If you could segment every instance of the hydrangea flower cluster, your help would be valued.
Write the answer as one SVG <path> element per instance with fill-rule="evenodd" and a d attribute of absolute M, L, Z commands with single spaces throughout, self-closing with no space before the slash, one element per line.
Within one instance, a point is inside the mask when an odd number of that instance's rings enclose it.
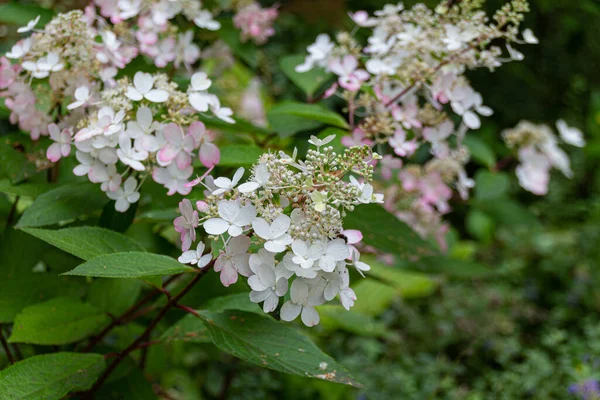
<path fill-rule="evenodd" d="M 275 34 L 273 24 L 278 16 L 278 7 L 274 6 L 269 8 L 262 8 L 258 2 L 251 1 L 239 8 L 233 19 L 234 26 L 241 30 L 241 40 L 245 42 L 252 39 L 257 45 L 261 45 L 267 42 L 269 38 Z"/>
<path fill-rule="evenodd" d="M 72 144 L 76 149 L 76 157 L 80 164 L 73 170 L 76 175 L 87 175 L 91 182 L 99 183 L 109 198 L 116 200 L 116 210 L 123 212 L 139 199 L 139 186 L 148 175 L 168 189 L 168 194 L 188 194 L 192 188 L 186 187 L 187 179 L 193 174 L 192 157 L 197 154 L 205 167 L 210 168 L 219 162 L 220 152 L 213 143 L 215 134 L 207 131 L 198 114 L 207 112 L 229 123 L 233 123 L 232 110 L 221 106 L 219 98 L 207 92 L 212 83 L 204 72 L 195 73 L 186 92 L 182 92 L 166 75 L 137 72 L 131 81 L 128 77 L 116 79 L 117 69 L 124 67 L 137 54 L 135 48 L 124 45 L 111 30 L 95 31 L 87 16 L 78 10 L 55 17 L 44 29 L 16 44 L 7 56 L 19 60 L 20 64 L 10 65 L 6 59 L 2 60 L 2 88 L 6 88 L 6 105 L 12 111 L 10 119 L 23 129 L 29 131 L 34 139 L 47 133 L 54 143 L 47 150 L 47 158 L 53 162 L 70 155 Z M 50 106 L 40 110 L 38 97 L 49 97 Z M 25 29 L 36 24 L 35 19 Z"/>
<path fill-rule="evenodd" d="M 254 166 L 250 179 L 240 184 L 244 172 L 243 168 L 238 169 L 232 179 L 224 177 L 205 180 L 205 200 L 196 202 L 196 211 L 188 199 L 180 203 L 181 216 L 174 221 L 175 229 L 181 233 L 183 255 L 179 262 L 202 266 L 208 264 L 202 241 L 195 250 L 189 250 L 196 238 L 196 227 L 201 225 L 206 233 L 215 240 L 213 246 L 219 249 L 214 268 L 225 287 L 235 283 L 240 275 L 246 277 L 251 288 L 250 301 L 263 304 L 264 312 L 273 312 L 289 289 L 290 299 L 282 305 L 280 312 L 281 320 L 291 321 L 300 316 L 305 325 L 313 326 L 319 323 L 319 314 L 314 307 L 337 298 L 345 308 L 350 309 L 357 297 L 349 285 L 348 266 L 356 268 L 360 274 L 371 268 L 360 260 L 360 254 L 354 245 L 362 239 L 359 231 L 344 231 L 343 217 L 361 204 L 383 202 L 383 195 L 374 193 L 371 183 L 373 167 L 369 164 L 380 157 L 368 146 L 352 146 L 339 155 L 328 144 L 335 136 L 331 136 L 321 140 L 313 136 L 309 142 L 315 147 L 309 150 L 305 160 L 297 160 L 296 155 L 265 153 Z"/>
<path fill-rule="evenodd" d="M 99 14 L 114 24 L 128 27 L 121 30 L 126 32 L 136 44 L 136 49 L 139 53 L 152 58 L 157 67 L 162 68 L 172 62 L 176 68 L 183 66 L 189 69 L 200 57 L 200 49 L 194 42 L 194 34 L 193 25 L 202 29 L 213 31 L 220 29 L 221 25 L 210 10 L 203 8 L 202 2 L 198 0 L 94 0 L 94 4 L 99 8 Z M 88 15 L 95 18 L 95 8 L 91 6 L 85 9 Z M 180 20 L 172 21 L 180 16 L 191 23 L 187 28 Z"/>
<path fill-rule="evenodd" d="M 522 121 L 514 128 L 505 130 L 502 135 L 508 147 L 516 151 L 518 155 L 519 165 L 516 169 L 516 173 L 520 185 L 525 189 L 537 195 L 543 195 L 547 194 L 550 175 L 550 171 L 553 167 L 559 170 L 566 176 L 570 178 L 572 173 L 568 156 L 558 145 L 559 141 L 548 125 L 536 125 L 528 121 Z M 582 133 L 578 128 L 569 127 L 564 120 L 559 120 L 556 124 L 562 142 L 577 147 L 585 147 L 585 141 Z"/>
<path fill-rule="evenodd" d="M 534 44 L 539 42 L 530 29 L 520 30 L 520 25 L 529 7 L 526 0 L 512 0 L 496 12 L 490 20 L 481 8 L 482 1 L 466 0 L 458 2 L 443 1 L 434 11 L 420 3 L 407 10 L 402 3 L 388 5 L 371 15 L 363 11 L 348 14 L 357 26 L 352 32 L 337 33 L 335 42 L 326 34 L 319 34 L 315 43 L 310 45 L 304 62 L 296 67 L 297 73 L 317 68 L 323 68 L 338 78 L 322 97 L 337 95 L 345 100 L 351 132 L 341 142 L 347 146 L 362 144 L 376 146 L 384 156 L 378 168 L 386 183 L 386 208 L 423 235 L 436 237 L 441 247 L 445 246 L 443 237 L 447 228 L 441 217 L 451 209 L 448 203 L 455 189 L 464 200 L 475 183 L 464 170 L 471 156 L 463 140 L 468 130 L 475 130 L 481 127 L 481 116 L 492 115 L 492 109 L 484 105 L 482 97 L 470 84 L 465 74 L 470 69 L 486 68 L 492 71 L 506 62 L 523 59 L 524 55 L 514 48 L 514 44 Z M 412 157 L 422 147 L 430 156 L 429 161 L 415 163 Z M 368 31 L 367 43 L 362 43 L 354 36 L 360 28 Z"/>

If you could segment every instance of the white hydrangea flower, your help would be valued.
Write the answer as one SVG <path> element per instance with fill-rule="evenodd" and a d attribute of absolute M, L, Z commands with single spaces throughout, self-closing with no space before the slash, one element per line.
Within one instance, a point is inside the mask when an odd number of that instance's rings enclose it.
<path fill-rule="evenodd" d="M 29 32 L 35 29 L 35 27 L 39 21 L 41 16 L 39 14 L 37 17 L 27 23 L 26 26 L 18 28 L 17 32 L 20 33 L 24 33 Z"/>
<path fill-rule="evenodd" d="M 202 268 L 207 265 L 212 259 L 212 255 L 209 253 L 203 255 L 205 249 L 205 245 L 203 242 L 199 242 L 197 246 L 196 250 L 189 250 L 184 252 L 178 259 L 179 263 L 196 265 L 198 268 Z"/>
<path fill-rule="evenodd" d="M 231 237 L 240 236 L 243 232 L 243 228 L 251 224 L 256 215 L 256 208 L 252 205 L 240 206 L 239 202 L 234 200 L 223 200 L 218 203 L 218 210 L 220 218 L 211 218 L 204 222 L 203 226 L 207 233 L 214 235 L 219 235 L 227 232 Z"/>
<path fill-rule="evenodd" d="M 240 167 L 235 173 L 232 179 L 224 177 L 220 177 L 214 180 L 214 185 L 218 188 L 212 192 L 213 195 L 217 195 L 222 194 L 231 190 L 238 184 L 244 173 L 244 168 Z"/>
<path fill-rule="evenodd" d="M 129 86 L 125 95 L 130 99 L 134 101 L 139 101 L 145 98 L 147 100 L 156 103 L 161 103 L 167 101 L 169 97 L 169 93 L 167 91 L 160 89 L 153 89 L 154 82 L 154 78 L 151 74 L 142 72 L 137 72 L 134 76 L 133 82 L 134 86 Z"/>
<path fill-rule="evenodd" d="M 309 327 L 317 325 L 320 320 L 319 314 L 314 307 L 323 304 L 325 301 L 323 294 L 324 288 L 317 286 L 310 286 L 303 278 L 297 278 L 292 283 L 290 291 L 290 300 L 283 304 L 280 313 L 281 319 L 288 322 L 292 321 L 301 315 L 301 319 L 304 324 Z"/>
<path fill-rule="evenodd" d="M 350 255 L 350 251 L 348 247 L 343 239 L 335 239 L 328 242 L 325 249 L 323 256 L 319 260 L 319 266 L 323 271 L 328 272 L 332 272 L 335 268 L 338 261 L 343 261 Z"/>
<path fill-rule="evenodd" d="M 125 182 L 123 186 L 114 191 L 106 193 L 109 198 L 116 201 L 115 205 L 115 209 L 120 212 L 124 212 L 128 210 L 131 204 L 135 203 L 140 199 L 140 194 L 137 190 L 137 180 L 133 177 L 129 177 Z"/>
<path fill-rule="evenodd" d="M 270 225 L 264 218 L 257 218 L 252 221 L 252 226 L 255 233 L 258 237 L 266 240 L 264 246 L 266 250 L 275 253 L 279 253 L 285 251 L 288 245 L 292 244 L 292 237 L 287 233 L 290 227 L 291 221 L 290 217 L 284 214 L 280 214 Z"/>
<path fill-rule="evenodd" d="M 250 255 L 247 252 L 251 242 L 249 237 L 245 236 L 237 236 L 230 239 L 224 250 L 215 261 L 214 267 L 215 271 L 220 272 L 220 279 L 224 286 L 228 286 L 236 282 L 239 274 L 247 277 L 253 274 L 249 266 L 249 259 Z"/>
<path fill-rule="evenodd" d="M 246 182 L 240 185 L 237 189 L 242 193 L 248 193 L 253 192 L 260 188 L 265 186 L 269 182 L 270 174 L 266 165 L 261 163 L 254 170 L 254 180 Z"/>
<path fill-rule="evenodd" d="M 248 279 L 248 283 L 252 290 L 250 294 L 250 300 L 255 303 L 263 302 L 263 310 L 267 313 L 274 311 L 279 303 L 279 298 L 285 295 L 288 289 L 288 280 L 293 274 L 281 265 L 275 266 L 274 254 L 262 249 L 258 253 L 250 255 L 249 264 L 250 268 L 254 274 Z"/>
<path fill-rule="evenodd" d="M 578 129 L 574 127 L 569 127 L 564 120 L 560 119 L 556 123 L 557 128 L 560 136 L 563 141 L 568 144 L 578 147 L 584 147 L 586 142 L 583 137 L 583 133 Z"/>
<path fill-rule="evenodd" d="M 67 109 L 71 110 L 79 107 L 82 106 L 88 102 L 91 98 L 91 94 L 88 87 L 86 86 L 83 86 L 79 87 L 75 90 L 74 95 L 75 100 L 74 102 L 67 105 Z"/>

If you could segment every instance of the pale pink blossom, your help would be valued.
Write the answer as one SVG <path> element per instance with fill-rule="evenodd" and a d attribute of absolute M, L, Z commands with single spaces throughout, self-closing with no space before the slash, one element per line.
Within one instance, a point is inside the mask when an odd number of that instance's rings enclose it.
<path fill-rule="evenodd" d="M 182 244 L 182 250 L 187 251 L 191 247 L 191 243 L 196 240 L 196 232 L 195 228 L 199 225 L 198 211 L 194 210 L 191 203 L 188 199 L 184 199 L 179 204 L 179 209 L 182 215 L 174 219 L 174 227 L 176 231 L 180 233 L 180 237 Z"/>
<path fill-rule="evenodd" d="M 50 124 L 48 127 L 49 136 L 54 142 L 48 147 L 46 155 L 49 160 L 53 162 L 57 162 L 61 157 L 66 157 L 70 154 L 71 150 L 71 137 L 72 133 L 69 129 L 65 129 L 61 130 L 56 124 Z"/>
<path fill-rule="evenodd" d="M 341 58 L 340 57 L 330 60 L 328 68 L 339 77 L 338 82 L 340 86 L 350 91 L 355 91 L 359 90 L 362 84 L 368 80 L 370 76 L 368 72 L 363 69 L 358 69 L 358 61 L 353 55 L 347 55 Z"/>
<path fill-rule="evenodd" d="M 191 124 L 188 130 L 188 134 L 195 140 L 195 148 L 199 148 L 199 159 L 204 166 L 208 168 L 212 167 L 220 162 L 220 152 L 217 146 L 213 142 L 217 136 L 214 132 L 206 130 L 205 126 L 202 122 L 198 121 Z"/>

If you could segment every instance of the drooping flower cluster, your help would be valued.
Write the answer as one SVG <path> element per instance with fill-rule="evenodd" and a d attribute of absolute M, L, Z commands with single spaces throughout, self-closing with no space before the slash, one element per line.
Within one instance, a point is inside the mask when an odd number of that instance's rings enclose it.
<path fill-rule="evenodd" d="M 194 42 L 194 33 L 193 26 L 212 31 L 218 30 L 221 26 L 211 11 L 203 7 L 202 1 L 197 0 L 94 0 L 94 4 L 99 8 L 99 14 L 114 24 L 119 24 L 121 31 L 125 31 L 135 43 L 140 54 L 150 57 L 158 68 L 162 68 L 171 63 L 177 68 L 183 66 L 189 69 L 200 57 L 201 50 Z M 91 6 L 85 10 L 91 17 L 95 17 L 95 8 Z M 182 25 L 181 20 L 174 21 L 178 16 L 190 22 L 190 26 Z"/>
<path fill-rule="evenodd" d="M 277 6 L 266 8 L 262 8 L 259 3 L 252 1 L 240 8 L 235 15 L 233 19 L 234 26 L 241 30 L 241 37 L 242 41 L 252 40 L 259 45 L 266 43 L 269 38 L 275 34 L 273 24 L 278 16 L 278 11 Z"/>
<path fill-rule="evenodd" d="M 281 308 L 280 315 L 283 320 L 290 321 L 300 316 L 305 325 L 312 326 L 319 322 L 319 315 L 314 307 L 338 297 L 344 308 L 349 309 L 357 298 L 349 285 L 348 266 L 353 266 L 361 273 L 371 268 L 360 260 L 360 253 L 353 245 L 362 239 L 358 231 L 343 231 L 343 217 L 358 205 L 383 201 L 383 195 L 374 193 L 371 183 L 373 167 L 368 163 L 380 157 L 367 146 L 352 146 L 339 155 L 328 144 L 334 136 L 321 140 L 313 136 L 309 142 L 316 147 L 309 150 L 305 161 L 297 160 L 295 155 L 265 153 L 254 166 L 250 179 L 240 184 L 244 172 L 243 168 L 238 169 L 232 179 L 224 177 L 206 180 L 205 200 L 197 202 L 195 211 L 189 199 L 180 203 L 181 216 L 175 220 L 175 229 L 181 233 L 183 254 L 179 261 L 203 266 L 209 261 L 203 256 L 204 244 L 200 243 L 196 250 L 189 250 L 196 238 L 196 227 L 201 225 L 206 233 L 215 239 L 213 247 L 220 248 L 214 267 L 225 287 L 235 283 L 240 275 L 246 277 L 251 288 L 250 301 L 263 304 L 264 312 L 273 312 L 282 298 L 290 289 L 290 299 Z"/>
<path fill-rule="evenodd" d="M 520 185 L 525 189 L 537 195 L 543 195 L 547 194 L 550 175 L 550 171 L 553 167 L 559 170 L 566 176 L 570 178 L 572 173 L 568 156 L 558 145 L 559 141 L 548 125 L 536 125 L 527 121 L 522 121 L 514 128 L 503 131 L 503 137 L 508 147 L 515 150 L 518 155 L 519 165 L 516 169 L 516 174 Z M 582 148 L 585 144 L 582 133 L 576 128 L 569 127 L 564 120 L 559 120 L 556 125 L 561 139 L 564 143 Z"/>
<path fill-rule="evenodd" d="M 524 56 L 512 46 L 516 44 L 539 42 L 530 29 L 520 30 L 520 25 L 529 7 L 526 0 L 512 0 L 496 12 L 491 20 L 481 8 L 482 1 L 465 0 L 451 3 L 444 0 L 434 11 L 420 3 L 406 10 L 402 3 L 387 6 L 371 15 L 364 11 L 349 13 L 356 26 L 352 33 L 344 32 L 337 34 L 335 42 L 326 34 L 319 34 L 315 43 L 310 45 L 304 62 L 295 68 L 298 73 L 321 67 L 337 77 L 336 81 L 322 96 L 338 95 L 346 101 L 350 134 L 342 139 L 344 145 L 368 144 L 388 153 L 380 163 L 379 170 L 385 182 L 386 207 L 424 236 L 435 236 L 444 248 L 443 234 L 447 228 L 440 217 L 451 210 L 448 203 L 454 188 L 464 200 L 475 183 L 465 172 L 465 166 L 470 159 L 469 151 L 463 141 L 467 131 L 481 128 L 481 116 L 489 116 L 494 112 L 483 103 L 482 97 L 470 84 L 465 74 L 469 69 L 482 68 L 493 70 L 508 61 L 522 60 Z M 429 161 L 415 163 L 412 156 L 422 147 L 429 151 Z M 360 27 L 368 30 L 367 43 L 361 43 L 354 35 Z"/>
<path fill-rule="evenodd" d="M 116 210 L 125 211 L 139 199 L 139 186 L 148 175 L 168 189 L 168 194 L 188 194 L 191 189 L 185 186 L 193 172 L 192 157 L 198 155 L 202 164 L 208 169 L 218 163 L 220 156 L 218 148 L 212 143 L 216 136 L 207 130 L 197 114 L 207 112 L 229 123 L 233 123 L 232 110 L 221 106 L 219 98 L 207 92 L 212 83 L 205 73 L 199 72 L 193 75 L 187 92 L 183 92 L 164 74 L 136 73 L 133 79 L 126 77 L 116 80 L 116 74 L 138 54 L 136 48 L 126 45 L 109 29 L 98 30 L 91 24 L 94 20 L 79 10 L 57 16 L 41 31 L 36 31 L 32 36 L 17 43 L 7 55 L 20 63 L 13 65 L 2 57 L 0 87 L 5 89 L 6 105 L 12 112 L 10 118 L 35 139 L 42 135 L 49 135 L 54 143 L 47 149 L 47 156 L 53 163 L 70 154 L 72 145 L 76 147 L 76 156 L 80 164 L 74 170 L 75 175 L 87 175 L 91 182 L 99 183 L 109 198 L 116 200 Z M 34 19 L 25 29 L 36 24 Z M 47 104 L 40 107 L 42 97 Z"/>

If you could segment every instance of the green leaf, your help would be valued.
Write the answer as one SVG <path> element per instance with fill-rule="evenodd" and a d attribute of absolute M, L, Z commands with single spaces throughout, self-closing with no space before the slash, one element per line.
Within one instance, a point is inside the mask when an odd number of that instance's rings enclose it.
<path fill-rule="evenodd" d="M 476 173 L 475 178 L 476 183 L 475 188 L 475 198 L 482 201 L 495 199 L 503 196 L 508 192 L 510 185 L 509 179 L 506 173 L 500 172 L 495 173 L 483 170 L 481 170 Z"/>
<path fill-rule="evenodd" d="M 124 377 L 116 380 L 107 382 L 97 393 L 96 398 L 103 400 L 157 400 L 158 398 L 154 392 L 151 385 L 146 379 L 141 371 L 137 367 Z"/>
<path fill-rule="evenodd" d="M 341 128 L 349 128 L 346 120 L 340 115 L 318 104 L 307 104 L 296 102 L 284 102 L 270 109 L 267 113 L 267 118 L 272 128 L 282 137 L 287 137 L 304 130 L 313 129 L 323 124 L 325 124 Z"/>
<path fill-rule="evenodd" d="M 38 172 L 35 162 L 27 158 L 25 151 L 29 150 L 33 152 L 32 147 L 30 143 L 21 143 L 25 140 L 30 140 L 19 134 L 13 134 L 0 137 L 0 178 L 8 178 L 11 182 L 16 183 L 24 180 L 34 175 Z"/>
<path fill-rule="evenodd" d="M 537 217 L 521 204 L 511 199 L 504 197 L 491 200 L 481 201 L 477 200 L 473 203 L 480 209 L 495 220 L 499 224 L 509 226 L 517 226 L 524 225 L 533 227 L 541 225 Z"/>
<path fill-rule="evenodd" d="M 355 210 L 347 215 L 344 222 L 345 229 L 359 229 L 363 234 L 363 243 L 379 249 L 385 252 L 392 253 L 398 256 L 402 259 L 413 258 L 437 253 L 431 244 L 423 239 L 407 225 L 388 212 L 382 207 L 376 204 L 358 205 Z"/>
<path fill-rule="evenodd" d="M 358 387 L 362 386 L 346 369 L 320 350 L 317 346 L 291 326 L 260 315 L 242 311 L 226 311 L 219 313 L 204 310 L 199 312 L 202 318 L 206 323 L 210 337 L 217 347 L 228 353 L 254 364 L 281 372 L 330 381 Z"/>
<path fill-rule="evenodd" d="M 388 285 L 371 279 L 362 280 L 352 287 L 358 299 L 353 306 L 352 311 L 358 313 L 369 316 L 375 316 L 380 314 L 386 310 L 398 295 L 397 291 Z"/>
<path fill-rule="evenodd" d="M 54 11 L 31 4 L 21 4 L 13 2 L 9 2 L 0 5 L 0 23 L 17 25 L 22 26 L 26 25 L 30 21 L 34 19 L 39 15 L 40 17 L 40 23 L 36 26 L 39 28 L 45 25 L 54 16 Z"/>
<path fill-rule="evenodd" d="M 35 198 L 44 193 L 56 187 L 56 185 L 50 184 L 28 183 L 17 185 L 12 185 L 8 179 L 0 180 L 0 192 L 14 195 Z"/>
<path fill-rule="evenodd" d="M 139 202 L 134 203 L 128 208 L 126 212 L 122 213 L 115 209 L 115 205 L 116 201 L 111 201 L 106 203 L 102 211 L 99 221 L 99 225 L 110 230 L 122 233 L 126 232 L 133 222 L 135 218 Z"/>
<path fill-rule="evenodd" d="M 51 230 L 35 228 L 23 228 L 24 231 L 62 250 L 86 261 L 101 255 L 131 251 L 136 251 L 143 252 L 144 248 L 132 239 L 122 234 L 99 227 L 86 227 L 80 227 L 66 228 L 58 230 Z"/>
<path fill-rule="evenodd" d="M 471 209 L 467 214 L 465 221 L 465 226 L 469 234 L 481 241 L 485 243 L 489 243 L 493 237 L 495 225 L 493 220 L 485 213 L 480 210 L 476 209 Z"/>
<path fill-rule="evenodd" d="M 220 148 L 221 154 L 221 158 L 218 165 L 226 167 L 245 165 L 250 165 L 256 163 L 258 159 L 264 152 L 263 150 L 258 147 L 251 145 L 231 145 L 229 146 L 224 146 Z"/>
<path fill-rule="evenodd" d="M 39 196 L 31 206 L 27 208 L 16 226 L 17 228 L 32 227 L 38 227 L 58 224 L 61 225 L 91 213 L 102 208 L 108 200 L 105 195 L 98 186 L 90 183 L 83 183 L 81 184 L 69 184 L 62 186 L 56 188 Z"/>
<path fill-rule="evenodd" d="M 94 280 L 89 289 L 87 301 L 102 311 L 115 315 L 121 315 L 126 311 L 134 304 L 140 293 L 143 285 L 139 280 L 123 279 L 100 279 Z"/>
<path fill-rule="evenodd" d="M 215 297 L 202 305 L 202 308 L 215 312 L 221 312 L 225 310 L 238 310 L 258 313 L 262 313 L 262 311 L 258 304 L 251 302 L 249 298 L 249 293 L 237 293 L 224 296 Z"/>
<path fill-rule="evenodd" d="M 175 341 L 181 341 L 199 343 L 206 343 L 210 341 L 206 327 L 203 321 L 194 315 L 188 314 L 182 318 L 162 334 L 161 340 L 168 342 Z M 214 312 L 221 312 L 227 310 L 238 310 L 262 314 L 262 310 L 257 304 L 253 303 L 249 300 L 249 294 L 246 292 L 216 297 L 202 304 L 202 308 Z"/>
<path fill-rule="evenodd" d="M 84 354 L 63 352 L 61 353 L 47 354 L 34 356 L 21 361 L 0 372 L 0 399 L 21 400 L 57 400 L 62 398 L 70 392 L 77 391 L 84 391 L 90 388 L 105 368 L 104 356 L 97 354 Z"/>
<path fill-rule="evenodd" d="M 207 329 L 204 322 L 199 318 L 191 314 L 187 314 L 168 329 L 161 335 L 160 340 L 167 343 L 180 341 L 194 343 L 210 343 L 210 340 Z"/>
<path fill-rule="evenodd" d="M 430 257 L 424 257 L 415 262 L 401 261 L 400 266 L 407 269 L 428 273 L 441 274 L 456 278 L 467 279 L 485 277 L 491 275 L 494 271 L 486 266 L 474 261 L 453 258 L 446 256 L 432 256 Z"/>
<path fill-rule="evenodd" d="M 372 267 L 368 272 L 369 275 L 377 278 L 389 284 L 395 288 L 404 299 L 420 298 L 429 296 L 435 291 L 438 286 L 438 282 L 430 277 L 422 273 L 406 271 L 401 270 L 392 266 L 387 266 L 372 257 L 364 256 L 360 259 L 368 264 Z"/>
<path fill-rule="evenodd" d="M 110 318 L 91 304 L 84 303 L 74 298 L 60 297 L 25 308 L 15 319 L 12 333 L 9 339 L 10 343 L 26 343 L 44 345 L 62 345 L 77 342 L 93 334 L 110 322 Z"/>
<path fill-rule="evenodd" d="M 234 117 L 235 123 L 233 124 L 224 121 L 215 117 L 204 115 L 197 115 L 198 119 L 204 123 L 207 128 L 216 130 L 238 134 L 241 132 L 246 133 L 266 134 L 265 135 L 272 133 L 270 130 L 255 125 L 250 122 L 240 118 Z"/>
<path fill-rule="evenodd" d="M 279 65 L 286 76 L 306 94 L 310 97 L 326 82 L 333 77 L 333 74 L 327 72 L 322 68 L 316 68 L 304 73 L 299 73 L 295 71 L 296 66 L 302 64 L 304 60 L 305 55 L 289 55 L 281 59 Z"/>
<path fill-rule="evenodd" d="M 341 329 L 359 335 L 367 337 L 379 337 L 387 335 L 388 331 L 383 323 L 377 321 L 372 317 L 358 313 L 353 310 L 348 311 L 340 306 L 335 306 L 327 305 L 318 307 L 318 311 L 320 315 L 320 325 L 325 329 Z"/>
<path fill-rule="evenodd" d="M 52 273 L 30 273 L 28 274 L 21 274 L 0 279 L 0 323 L 12 322 L 18 313 L 26 307 L 60 295 L 67 296 L 82 295 L 82 286 L 71 278 L 67 277 L 59 277 Z"/>
<path fill-rule="evenodd" d="M 240 33 L 233 25 L 231 17 L 218 19 L 222 27 L 217 31 L 220 37 L 231 49 L 234 54 L 246 62 L 251 68 L 256 68 L 258 64 L 258 47 L 249 41 L 242 43 L 240 39 Z"/>
<path fill-rule="evenodd" d="M 168 256 L 142 252 L 124 252 L 118 253 L 108 254 L 96 257 L 68 272 L 62 275 L 88 276 L 110 278 L 140 278 L 160 275 L 160 276 L 197 271 L 190 267 L 183 265 L 174 259 Z"/>
<path fill-rule="evenodd" d="M 487 167 L 490 168 L 494 167 L 496 163 L 496 157 L 493 151 L 482 139 L 477 136 L 473 134 L 469 134 L 464 138 L 464 143 L 469 149 L 474 160 Z"/>

